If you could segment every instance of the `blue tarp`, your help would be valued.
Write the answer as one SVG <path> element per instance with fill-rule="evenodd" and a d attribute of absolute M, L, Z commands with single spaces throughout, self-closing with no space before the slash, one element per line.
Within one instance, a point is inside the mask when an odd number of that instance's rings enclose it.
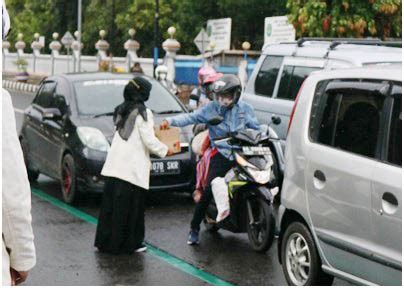
<path fill-rule="evenodd" d="M 175 64 L 176 70 L 176 77 L 175 82 L 179 84 L 198 85 L 198 80 L 197 75 L 199 70 L 202 65 L 202 60 L 176 60 Z M 232 66 L 220 66 L 215 68 L 217 71 L 226 74 L 238 74 L 238 67 Z M 253 60 L 248 60 L 248 76 L 250 76 L 257 61 Z"/>

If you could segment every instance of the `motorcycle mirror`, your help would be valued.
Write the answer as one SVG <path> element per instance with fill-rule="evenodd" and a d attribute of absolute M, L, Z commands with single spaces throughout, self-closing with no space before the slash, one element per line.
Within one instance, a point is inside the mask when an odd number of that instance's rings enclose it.
<path fill-rule="evenodd" d="M 223 121 L 223 117 L 219 116 L 216 116 L 208 120 L 208 124 L 214 126 L 218 125 Z"/>

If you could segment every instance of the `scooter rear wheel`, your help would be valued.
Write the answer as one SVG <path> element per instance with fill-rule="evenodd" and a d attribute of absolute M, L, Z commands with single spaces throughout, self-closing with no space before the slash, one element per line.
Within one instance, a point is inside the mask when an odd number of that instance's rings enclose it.
<path fill-rule="evenodd" d="M 250 218 L 247 212 L 247 231 L 249 239 L 250 244 L 255 251 L 261 253 L 265 253 L 271 246 L 274 238 L 275 226 L 275 219 L 272 210 L 272 206 L 263 200 L 259 199 L 254 200 L 248 199 L 250 202 L 254 218 L 253 223 L 250 224 Z"/>

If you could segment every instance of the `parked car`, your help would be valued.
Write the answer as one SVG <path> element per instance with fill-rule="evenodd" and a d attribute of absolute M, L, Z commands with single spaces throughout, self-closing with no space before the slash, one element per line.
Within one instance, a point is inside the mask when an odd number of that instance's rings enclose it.
<path fill-rule="evenodd" d="M 276 155 L 280 173 L 280 185 L 282 181 L 284 168 L 284 150 L 289 120 L 295 98 L 304 79 L 313 71 L 338 69 L 370 66 L 385 63 L 402 63 L 402 48 L 379 46 L 380 45 L 402 45 L 396 42 L 383 42 L 379 40 L 341 39 L 303 38 L 294 43 L 285 43 L 264 45 L 261 56 L 258 61 L 242 96 L 244 101 L 252 105 L 261 124 L 267 124 L 273 119 L 277 119 L 270 124 L 272 137 L 282 139 L 274 144 L 273 151 Z"/>
<path fill-rule="evenodd" d="M 128 74 L 96 73 L 82 73 L 78 74 L 68 74 L 49 77 L 43 81 L 32 104 L 26 109 L 20 137 L 30 181 L 36 180 L 40 172 L 60 181 L 64 202 L 71 203 L 78 199 L 79 193 L 92 192 L 102 192 L 104 184 L 103 178 L 100 173 L 106 158 L 107 153 L 115 131 L 112 116 L 115 107 L 123 101 L 123 88 L 134 75 Z M 161 159 L 152 159 L 151 184 L 150 190 L 164 190 L 171 189 L 182 190 L 191 187 L 194 182 L 195 158 L 189 146 L 189 142 L 192 135 L 192 128 L 183 128 L 181 134 L 181 153 Z M 183 105 L 157 81 L 140 74 L 153 84 L 149 100 L 145 105 L 154 112 L 156 126 L 169 114 L 178 114 L 187 112 Z"/>
<path fill-rule="evenodd" d="M 279 211 L 280 229 L 278 253 L 287 282 L 292 285 L 327 285 L 332 283 L 334 275 L 357 284 L 374 285 L 401 285 L 402 273 L 402 89 L 402 65 L 392 66 L 317 72 L 307 78 L 297 98 L 287 139 L 285 155 L 286 167 Z"/>

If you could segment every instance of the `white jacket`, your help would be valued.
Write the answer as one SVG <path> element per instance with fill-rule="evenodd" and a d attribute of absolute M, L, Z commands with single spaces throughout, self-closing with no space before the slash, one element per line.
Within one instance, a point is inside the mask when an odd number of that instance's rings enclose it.
<path fill-rule="evenodd" d="M 108 153 L 106 161 L 102 170 L 101 174 L 105 176 L 114 177 L 131 183 L 145 189 L 149 189 L 151 163 L 150 158 L 150 153 L 160 157 L 165 157 L 168 151 L 168 147 L 157 139 L 154 132 L 154 124 L 152 110 L 147 109 L 147 122 L 139 115 L 136 119 L 134 129 L 128 140 L 126 141 L 121 138 L 118 132 L 115 132 L 110 149 Z"/>
<path fill-rule="evenodd" d="M 34 242 L 34 237 L 31 224 L 31 192 L 25 165 L 21 148 L 17 134 L 14 112 L 10 95 L 4 88 L 2 91 L 2 157 L 2 214 L 2 237 L 3 235 L 2 250 L 3 257 L 2 266 L 3 285 L 10 285 L 11 281 L 10 274 L 10 267 L 18 271 L 28 271 L 35 265 L 36 261 Z"/>

